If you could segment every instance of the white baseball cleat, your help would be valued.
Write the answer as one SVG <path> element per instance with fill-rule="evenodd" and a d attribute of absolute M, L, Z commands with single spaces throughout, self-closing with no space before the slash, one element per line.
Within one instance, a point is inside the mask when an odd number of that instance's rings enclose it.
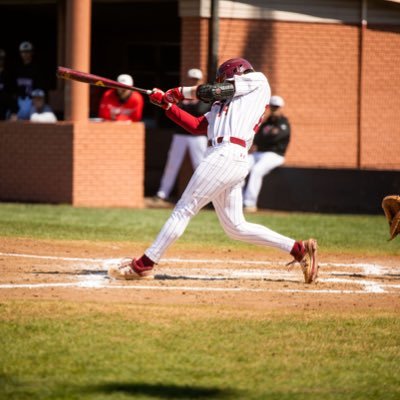
<path fill-rule="evenodd" d="M 300 262 L 301 267 L 304 275 L 305 283 L 312 283 L 316 281 L 318 274 L 319 267 L 318 262 L 317 254 L 318 247 L 316 239 L 309 239 L 303 242 L 303 244 L 305 249 L 305 253 L 303 258 Z"/>
<path fill-rule="evenodd" d="M 152 271 L 153 267 L 145 267 L 143 268 L 136 264 L 136 259 L 129 258 L 125 258 L 117 265 L 110 267 L 108 271 L 108 275 L 112 278 L 119 280 L 130 280 L 151 279 L 155 279 Z"/>
<path fill-rule="evenodd" d="M 294 263 L 298 262 L 300 264 L 304 277 L 305 283 L 309 284 L 315 282 L 318 276 L 319 265 L 318 264 L 318 247 L 316 239 L 309 239 L 304 241 L 294 243 L 298 246 L 296 247 L 296 251 L 291 253 L 294 257 L 294 260 L 288 263 L 287 266 L 291 267 Z"/>

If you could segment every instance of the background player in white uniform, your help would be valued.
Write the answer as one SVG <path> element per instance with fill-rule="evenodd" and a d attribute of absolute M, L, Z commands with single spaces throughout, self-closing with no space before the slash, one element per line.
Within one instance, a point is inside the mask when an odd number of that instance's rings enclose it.
<path fill-rule="evenodd" d="M 274 169 L 284 164 L 285 160 L 285 155 L 290 139 L 290 124 L 287 118 L 282 113 L 282 108 L 284 105 L 284 100 L 279 96 L 272 96 L 270 100 L 270 114 L 266 120 L 261 124 L 255 137 L 253 145 L 250 150 L 249 161 L 249 165 L 250 171 L 247 186 L 244 192 L 244 211 L 251 212 L 257 211 L 257 202 L 263 181 L 263 177 L 269 173 Z"/>
<path fill-rule="evenodd" d="M 170 245 L 181 236 L 191 219 L 207 203 L 212 202 L 222 227 L 231 238 L 261 245 L 275 247 L 292 255 L 301 264 L 306 282 L 310 283 L 316 279 L 318 268 L 316 257 L 317 253 L 317 242 L 313 239 L 298 241 L 284 236 L 261 225 L 247 222 L 243 216 L 242 195 L 242 183 L 248 173 L 248 150 L 252 144 L 255 132 L 270 100 L 270 89 L 268 81 L 263 73 L 255 71 L 247 60 L 240 58 L 225 61 L 217 71 L 217 83 L 201 85 L 197 87 L 183 87 L 171 89 L 165 93 L 156 88 L 150 96 L 151 102 L 165 109 L 169 118 L 194 134 L 207 134 L 209 146 L 205 157 L 195 171 L 184 193 L 153 243 L 140 258 L 123 260 L 119 266 L 110 268 L 109 275 L 118 279 L 136 279 L 153 277 L 152 271 Z M 197 98 L 207 101 L 213 101 L 211 110 L 203 116 L 195 118 L 175 105 L 184 98 Z"/>
<path fill-rule="evenodd" d="M 167 162 L 164 169 L 159 189 L 157 193 L 156 199 L 166 200 L 169 198 L 177 177 L 180 168 L 187 150 L 189 150 L 190 157 L 192 162 L 193 169 L 197 168 L 204 156 L 207 148 L 207 137 L 203 135 L 192 135 L 188 132 L 179 126 L 179 131 L 175 132 L 173 136 L 168 155 Z M 208 104 L 198 99 L 184 99 L 179 106 L 186 111 L 195 116 L 200 116 L 206 113 L 210 108 Z M 201 84 L 203 77 L 202 70 L 194 68 L 189 70 L 187 75 L 191 86 Z"/>

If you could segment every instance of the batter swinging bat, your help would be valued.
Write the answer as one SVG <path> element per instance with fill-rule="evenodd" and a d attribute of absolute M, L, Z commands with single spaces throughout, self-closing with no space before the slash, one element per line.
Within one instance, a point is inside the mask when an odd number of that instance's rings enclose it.
<path fill-rule="evenodd" d="M 152 90 L 144 89 L 132 86 L 126 85 L 117 81 L 106 78 L 89 73 L 87 73 L 59 66 L 57 69 L 57 77 L 68 80 L 73 80 L 97 86 L 112 88 L 117 89 L 126 89 L 149 95 L 152 93 Z"/>

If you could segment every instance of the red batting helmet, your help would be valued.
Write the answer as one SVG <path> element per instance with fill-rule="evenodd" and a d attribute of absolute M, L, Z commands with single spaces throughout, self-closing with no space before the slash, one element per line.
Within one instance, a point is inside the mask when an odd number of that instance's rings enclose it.
<path fill-rule="evenodd" d="M 246 60 L 242 58 L 234 58 L 226 61 L 220 65 L 217 71 L 216 76 L 216 82 L 222 82 L 227 79 L 231 78 L 235 75 L 241 75 L 248 71 L 254 71 L 252 65 Z"/>

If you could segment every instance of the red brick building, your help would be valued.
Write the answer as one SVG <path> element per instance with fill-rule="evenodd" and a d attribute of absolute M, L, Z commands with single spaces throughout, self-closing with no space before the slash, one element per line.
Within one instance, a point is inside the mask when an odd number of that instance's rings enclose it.
<path fill-rule="evenodd" d="M 216 37 L 218 63 L 235 56 L 242 56 L 250 60 L 256 69 L 264 72 L 269 78 L 273 93 L 281 95 L 286 101 L 285 111 L 293 126 L 293 136 L 287 155 L 286 171 L 302 169 L 313 175 L 316 170 L 356 172 L 356 183 L 360 181 L 357 173 L 364 170 L 369 181 L 368 171 L 381 171 L 380 176 L 386 176 L 381 188 L 375 191 L 377 198 L 385 191 L 400 191 L 400 71 L 400 2 L 392 0 L 310 0 L 305 3 L 299 0 L 169 0 L 127 1 L 85 0 L 21 1 L 15 2 L 0 0 L 0 12 L 11 23 L 0 28 L 0 46 L 11 53 L 21 40 L 33 40 L 48 72 L 57 65 L 66 65 L 113 77 L 123 72 L 132 74 L 138 86 L 167 88 L 183 83 L 186 70 L 196 66 L 207 72 L 210 65 L 210 40 Z M 145 162 L 139 157 L 136 164 L 142 162 L 142 170 L 132 170 L 127 159 L 117 157 L 109 168 L 114 171 L 123 171 L 136 188 L 146 180 L 146 191 L 150 194 L 155 191 L 165 159 L 171 127 L 156 108 L 147 103 L 145 109 L 146 136 L 140 126 L 131 129 L 136 136 L 127 147 L 136 155 L 146 147 Z M 99 130 L 96 124 L 87 122 L 88 117 L 96 115 L 99 90 L 91 88 L 89 101 L 89 88 L 79 84 L 70 88 L 50 75 L 50 100 L 59 113 L 74 123 L 86 121 L 88 127 L 75 140 L 84 140 L 87 134 L 93 147 L 87 144 L 85 157 L 91 158 L 97 142 L 105 138 L 93 133 Z M 0 162 L 0 199 L 69 202 L 73 204 L 142 206 L 142 199 L 119 202 L 123 192 L 113 191 L 115 199 L 99 199 L 101 191 L 93 190 L 93 196 L 81 201 L 71 195 L 55 199 L 46 195 L 30 197 L 28 193 L 21 198 L 15 189 L 19 183 L 14 170 L 14 186 L 5 178 L 11 171 Z M 9 129 L 0 124 L 0 161 L 9 144 Z M 79 185 L 88 184 L 69 171 L 71 193 L 83 193 Z M 218 31 L 211 35 L 212 6 L 218 4 Z M 96 178 L 102 184 L 113 177 L 108 173 Z M 77 170 L 79 157 L 72 156 L 71 168 Z M 26 126 L 16 125 L 11 130 L 24 132 Z M 54 126 L 54 130 L 66 131 L 62 122 Z M 143 197 L 143 191 L 136 191 L 135 195 Z M 118 127 L 109 128 L 118 133 Z"/>
<path fill-rule="evenodd" d="M 248 0 L 244 1 L 220 1 L 220 13 L 219 62 L 234 56 L 243 56 L 249 59 L 257 69 L 265 72 L 269 78 L 273 92 L 284 97 L 287 105 L 286 111 L 292 122 L 294 135 L 288 154 L 288 164 L 294 166 L 393 169 L 400 169 L 400 45 L 400 4 L 391 1 L 331 0 L 315 0 L 304 2 L 293 0 L 272 1 Z M 180 2 L 180 14 L 182 21 L 182 53 L 181 74 L 197 60 L 199 66 L 207 70 L 207 53 L 209 1 L 193 1 Z"/>

